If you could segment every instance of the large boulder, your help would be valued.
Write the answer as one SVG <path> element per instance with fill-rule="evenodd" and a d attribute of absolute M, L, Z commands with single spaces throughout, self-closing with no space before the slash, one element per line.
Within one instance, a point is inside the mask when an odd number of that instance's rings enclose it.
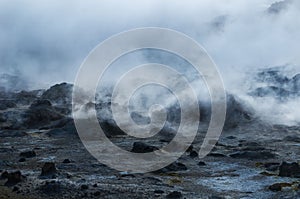
<path fill-rule="evenodd" d="M 60 83 L 62 84 L 57 84 L 53 86 L 42 94 L 41 99 L 46 99 L 50 101 L 51 103 L 56 104 L 64 104 L 64 105 L 73 103 L 72 102 L 72 96 L 73 86 L 72 84 L 64 83 Z"/>
<path fill-rule="evenodd" d="M 24 125 L 29 128 L 42 128 L 43 126 L 51 124 L 51 122 L 57 121 L 62 119 L 66 116 L 56 111 L 49 101 L 43 100 L 36 100 L 30 107 L 26 112 L 25 115 L 26 121 L 25 119 Z"/>

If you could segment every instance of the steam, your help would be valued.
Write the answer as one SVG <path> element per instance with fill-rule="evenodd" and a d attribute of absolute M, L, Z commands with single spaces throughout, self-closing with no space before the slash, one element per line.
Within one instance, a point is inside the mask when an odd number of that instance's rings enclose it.
<path fill-rule="evenodd" d="M 154 26 L 174 29 L 189 35 L 203 45 L 218 66 L 227 90 L 231 93 L 242 96 L 258 110 L 262 110 L 269 115 L 278 115 L 277 121 L 293 121 L 292 124 L 299 122 L 299 101 L 296 97 L 285 103 L 274 100 L 273 106 L 270 105 L 271 99 L 261 98 L 262 102 L 247 96 L 250 87 L 245 83 L 245 79 L 256 70 L 267 67 L 287 65 L 291 66 L 293 75 L 300 73 L 300 45 L 300 6 L 299 1 L 285 0 L 281 1 L 273 0 L 230 0 L 226 1 L 216 0 L 189 1 L 173 0 L 165 0 L 121 1 L 113 0 L 91 1 L 59 1 L 48 0 L 33 2 L 14 0 L 2 0 L 0 4 L 0 73 L 6 73 L 22 77 L 44 87 L 62 81 L 73 82 L 80 65 L 89 52 L 98 44 L 109 36 L 129 29 L 148 26 Z M 151 60 L 151 56 L 143 54 L 137 57 L 132 56 L 125 62 L 119 64 L 118 70 L 108 71 L 107 82 L 117 78 L 126 68 L 120 66 L 141 63 Z M 193 80 L 193 69 L 182 71 L 196 86 L 199 82 Z M 177 70 L 184 63 L 175 61 L 171 63 L 177 65 Z M 165 62 L 166 59 L 161 58 L 159 62 Z M 270 111 L 278 110 L 275 114 Z M 154 57 L 158 60 L 159 56 Z"/>

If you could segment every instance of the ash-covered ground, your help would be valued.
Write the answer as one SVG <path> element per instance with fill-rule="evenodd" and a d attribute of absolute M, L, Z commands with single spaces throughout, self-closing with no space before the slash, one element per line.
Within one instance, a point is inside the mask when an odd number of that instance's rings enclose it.
<path fill-rule="evenodd" d="M 206 132 L 210 115 L 209 106 L 201 107 L 201 120 L 198 134 L 193 144 L 180 159 L 167 167 L 155 172 L 140 174 L 116 171 L 100 163 L 87 152 L 79 138 L 71 115 L 72 91 L 73 85 L 65 83 L 60 83 L 46 90 L 20 91 L 13 91 L 2 88 L 0 95 L 0 170 L 1 174 L 0 185 L 0 198 L 215 198 L 300 198 L 300 125 L 286 125 L 267 122 L 257 115 L 258 107 L 253 107 L 238 96 L 228 93 L 227 102 L 227 115 L 225 125 L 220 139 L 210 154 L 202 159 L 198 159 L 198 152 Z M 150 152 L 167 144 L 173 138 L 174 133 L 171 127 L 164 128 L 157 136 L 143 140 L 127 136 L 116 126 L 111 116 L 103 115 L 109 113 L 110 102 L 99 97 L 99 101 L 88 103 L 84 105 L 87 110 L 96 107 L 100 123 L 106 134 L 112 142 L 126 150 L 138 153 Z M 248 95 L 255 99 L 273 98 L 283 105 L 288 99 L 299 99 L 300 83 L 299 74 L 291 77 L 284 76 L 276 69 L 267 69 L 258 73 L 255 79 L 259 86 L 249 89 Z M 178 107 L 170 107 L 168 121 L 176 126 Z M 132 113 L 133 119 L 138 122 L 145 122 L 149 119 L 137 113 Z M 10 83 L 9 76 L 6 75 L 6 83 Z M 18 81 L 15 76 L 12 81 Z"/>

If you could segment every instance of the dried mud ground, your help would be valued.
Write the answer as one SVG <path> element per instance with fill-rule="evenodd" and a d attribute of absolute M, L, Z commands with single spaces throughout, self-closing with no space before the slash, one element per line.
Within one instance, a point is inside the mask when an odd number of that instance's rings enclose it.
<path fill-rule="evenodd" d="M 100 163 L 89 154 L 83 146 L 75 133 L 49 137 L 48 130 L 34 130 L 26 131 L 6 130 L 0 131 L 0 168 L 2 175 L 0 181 L 0 198 L 139 198 L 300 198 L 298 168 L 286 172 L 291 173 L 285 176 L 280 173 L 282 162 L 298 162 L 300 155 L 300 127 L 275 126 L 265 125 L 259 122 L 253 122 L 223 132 L 220 140 L 212 152 L 205 159 L 200 159 L 190 152 L 186 152 L 173 167 L 162 171 L 143 174 L 134 174 L 118 172 Z M 21 171 L 22 177 L 20 182 L 7 185 L 7 178 L 3 175 L 5 171 L 9 172 Z M 40 177 L 42 169 L 45 162 L 55 163 L 56 170 L 52 176 Z M 134 141 L 120 136 L 112 138 L 113 142 L 121 144 L 126 148 L 131 149 Z M 33 157 L 24 158 L 20 157 L 20 152 L 35 151 Z M 194 143 L 194 152 L 199 150 L 201 143 L 200 135 Z M 153 140 L 146 143 L 153 146 L 160 145 L 157 141 Z"/>

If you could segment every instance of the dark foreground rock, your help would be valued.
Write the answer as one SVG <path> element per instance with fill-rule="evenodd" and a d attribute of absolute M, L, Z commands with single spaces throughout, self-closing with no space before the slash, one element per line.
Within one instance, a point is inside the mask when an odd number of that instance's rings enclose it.
<path fill-rule="evenodd" d="M 280 165 L 279 170 L 279 176 L 284 177 L 295 177 L 300 178 L 300 168 L 299 164 L 295 162 L 291 163 L 284 162 Z"/>
<path fill-rule="evenodd" d="M 35 151 L 25 151 L 20 153 L 20 157 L 29 158 L 37 157 L 36 156 L 36 155 Z"/>
<path fill-rule="evenodd" d="M 165 197 L 168 199 L 179 199 L 183 197 L 181 192 L 175 191 L 170 193 Z"/>
<path fill-rule="evenodd" d="M 51 162 L 46 162 L 43 166 L 42 168 L 41 177 L 51 177 L 55 176 L 55 175 L 57 171 L 55 164 Z"/>
<path fill-rule="evenodd" d="M 7 177 L 7 182 L 4 184 L 7 186 L 11 186 L 15 185 L 20 182 L 22 181 L 23 177 L 20 171 L 15 171 L 17 172 L 8 173 L 6 177 Z"/>
<path fill-rule="evenodd" d="M 147 153 L 152 152 L 160 149 L 156 148 L 158 147 L 148 145 L 144 143 L 140 142 L 135 142 L 133 145 L 133 147 L 131 151 L 131 152 L 138 153 Z"/>

